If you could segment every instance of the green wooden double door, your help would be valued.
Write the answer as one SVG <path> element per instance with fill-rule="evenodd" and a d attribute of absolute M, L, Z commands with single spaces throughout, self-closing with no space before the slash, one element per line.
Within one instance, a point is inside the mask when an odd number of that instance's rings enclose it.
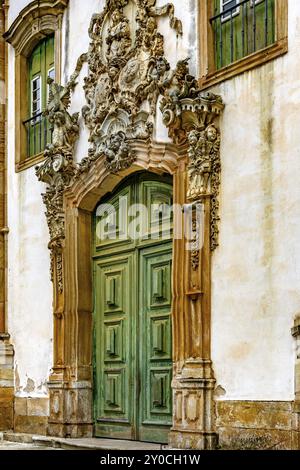
<path fill-rule="evenodd" d="M 150 216 L 137 240 L 125 239 L 101 240 L 95 235 L 94 280 L 95 304 L 95 347 L 94 351 L 95 391 L 95 434 L 99 437 L 104 437 L 166 443 L 172 421 L 172 398 L 171 389 L 172 367 L 171 310 L 171 299 L 172 245 L 170 239 L 162 238 L 164 222 L 164 208 L 158 224 Z M 104 202 L 111 204 L 115 211 L 113 224 L 120 235 L 120 197 L 127 198 L 128 205 L 135 203 L 144 204 L 151 211 L 151 207 L 172 203 L 172 188 L 168 180 L 160 179 L 143 174 L 130 179 Z M 150 240 L 148 234 L 156 230 L 160 230 L 160 236 Z M 108 214 L 108 226 L 112 224 L 112 220 Z M 127 215 L 126 223 L 130 224 L 131 218 Z"/>

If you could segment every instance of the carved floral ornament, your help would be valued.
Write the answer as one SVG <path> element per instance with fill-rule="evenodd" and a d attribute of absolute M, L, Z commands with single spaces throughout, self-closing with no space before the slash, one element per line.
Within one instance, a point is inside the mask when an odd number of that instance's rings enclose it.
<path fill-rule="evenodd" d="M 46 147 L 44 163 L 35 169 L 39 180 L 47 183 L 47 190 L 43 197 L 50 234 L 50 248 L 52 252 L 52 274 L 56 258 L 56 270 L 58 278 L 62 279 L 61 253 L 64 237 L 63 193 L 83 172 L 88 172 L 99 158 L 104 159 L 107 170 L 114 173 L 124 170 L 134 163 L 136 156 L 130 145 L 133 140 L 152 140 L 158 101 L 161 96 L 160 106 L 164 122 L 174 143 L 180 145 L 188 141 L 189 145 L 189 187 L 187 197 L 189 201 L 198 200 L 205 196 L 210 196 L 212 201 L 212 250 L 217 246 L 218 196 L 220 180 L 219 131 L 214 121 L 224 107 L 221 98 L 211 94 L 201 94 L 197 88 L 197 81 L 189 74 L 188 59 L 179 62 L 175 70 L 171 70 L 164 51 L 164 38 L 158 30 L 158 18 L 168 15 L 171 27 L 178 35 L 182 35 L 182 23 L 174 16 L 174 7 L 171 3 L 161 7 L 156 7 L 156 0 L 107 0 L 103 12 L 92 16 L 89 29 L 90 45 L 88 52 L 79 58 L 75 72 L 65 87 L 50 82 L 50 96 L 46 114 L 52 126 L 53 134 L 52 144 Z M 69 115 L 70 97 L 84 62 L 88 62 L 88 75 L 84 81 L 86 104 L 82 110 L 82 116 L 89 131 L 90 148 L 87 156 L 77 165 L 74 161 L 74 145 L 79 135 L 78 114 Z M 128 18 L 136 18 L 131 23 Z M 59 291 L 63 289 L 61 280 Z"/>

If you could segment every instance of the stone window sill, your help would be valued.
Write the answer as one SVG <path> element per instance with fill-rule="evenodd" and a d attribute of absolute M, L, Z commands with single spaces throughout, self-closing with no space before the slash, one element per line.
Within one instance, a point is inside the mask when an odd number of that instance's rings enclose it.
<path fill-rule="evenodd" d="M 17 163 L 16 162 L 15 169 L 16 173 L 26 170 L 40 163 L 44 160 L 44 153 L 42 152 L 38 154 L 27 158 Z"/>

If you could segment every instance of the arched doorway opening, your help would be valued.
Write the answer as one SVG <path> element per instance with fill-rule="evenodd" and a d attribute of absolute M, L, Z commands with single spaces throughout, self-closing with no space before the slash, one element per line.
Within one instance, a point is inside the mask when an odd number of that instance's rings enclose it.
<path fill-rule="evenodd" d="M 132 175 L 116 187 L 113 192 L 101 199 L 95 210 L 93 219 L 94 315 L 94 405 L 95 435 L 99 437 L 117 438 L 166 443 L 172 422 L 172 333 L 171 316 L 172 294 L 171 282 L 172 274 L 172 207 L 173 201 L 172 178 L 168 176 L 160 176 L 147 172 L 142 172 Z"/>

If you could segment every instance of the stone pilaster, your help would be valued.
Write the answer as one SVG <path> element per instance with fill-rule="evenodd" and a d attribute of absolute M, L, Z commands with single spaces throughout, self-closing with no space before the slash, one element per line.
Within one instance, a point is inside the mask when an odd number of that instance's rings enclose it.
<path fill-rule="evenodd" d="M 190 213 L 191 231 L 188 238 L 190 247 L 186 247 L 186 240 L 180 240 L 175 243 L 174 258 L 178 260 L 178 265 L 174 267 L 173 288 L 178 294 L 173 303 L 173 323 L 179 327 L 173 329 L 174 345 L 174 359 L 175 365 L 172 385 L 173 391 L 173 425 L 170 435 L 170 446 L 182 449 L 214 449 L 217 444 L 217 436 L 215 424 L 215 408 L 213 398 L 215 381 L 211 358 L 211 261 L 212 251 L 218 246 L 219 194 L 221 166 L 220 157 L 220 134 L 218 120 L 224 106 L 220 97 L 209 93 L 201 93 L 197 88 L 197 82 L 189 75 L 188 61 L 180 61 L 174 73 L 174 88 L 164 94 L 161 104 L 164 124 L 169 128 L 169 135 L 177 145 L 183 143 L 188 143 L 187 164 L 180 179 L 186 182 L 180 199 Z"/>

